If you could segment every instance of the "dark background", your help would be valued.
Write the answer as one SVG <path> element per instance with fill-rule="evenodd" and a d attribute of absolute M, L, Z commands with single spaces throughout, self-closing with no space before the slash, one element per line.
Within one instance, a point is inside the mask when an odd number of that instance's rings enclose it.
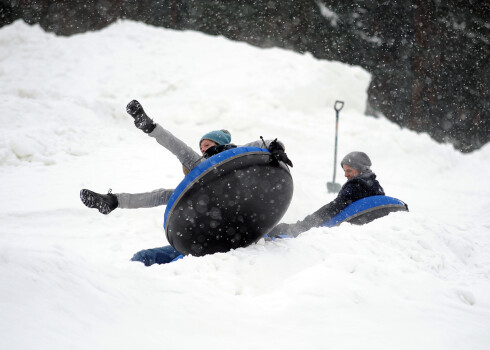
<path fill-rule="evenodd" d="M 280 47 L 299 52 L 310 52 L 317 58 L 333 60 L 363 67 L 373 75 L 368 94 L 368 114 L 376 116 L 381 113 L 401 126 L 419 132 L 424 131 L 437 141 L 452 143 L 456 149 L 466 153 L 478 149 L 490 140 L 490 70 L 489 59 L 490 25 L 490 0 L 379 0 L 176 0 L 59 0 L 0 0 L 0 26 L 6 25 L 20 18 L 30 24 L 38 23 L 44 30 L 66 36 L 91 30 L 99 30 L 120 18 L 130 19 L 168 28 L 195 30 L 247 42 L 260 47 Z"/>

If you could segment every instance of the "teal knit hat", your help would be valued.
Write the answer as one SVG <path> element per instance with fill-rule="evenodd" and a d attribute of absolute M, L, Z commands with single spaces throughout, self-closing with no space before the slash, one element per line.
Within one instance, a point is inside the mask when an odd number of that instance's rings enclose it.
<path fill-rule="evenodd" d="M 213 141 L 218 145 L 222 145 L 229 144 L 231 141 L 231 135 L 229 131 L 224 129 L 220 129 L 222 130 L 217 130 L 211 131 L 207 133 L 203 136 L 202 137 L 199 142 L 199 147 L 201 143 L 201 142 L 206 139 Z"/>

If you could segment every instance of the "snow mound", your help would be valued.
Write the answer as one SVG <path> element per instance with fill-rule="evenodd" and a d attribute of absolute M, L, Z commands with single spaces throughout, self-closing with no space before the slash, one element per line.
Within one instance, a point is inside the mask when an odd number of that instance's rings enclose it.
<path fill-rule="evenodd" d="M 490 145 L 464 156 L 447 145 L 437 144 L 426 135 L 404 130 L 384 119 L 363 116 L 370 76 L 363 69 L 278 49 L 264 49 L 190 31 L 180 32 L 122 20 L 103 30 L 61 38 L 19 21 L 0 29 L 0 93 L 5 111 L 0 116 L 0 182 L 3 190 L 0 199 L 0 348 L 5 349 L 128 349 L 151 347 L 189 349 L 300 349 L 488 349 L 490 313 L 490 188 L 484 175 L 490 172 Z M 166 245 L 162 227 L 164 208 L 116 210 L 107 217 L 85 207 L 78 198 L 81 187 L 103 192 L 110 188 L 115 192 L 141 192 L 163 187 L 174 188 L 183 178 L 178 160 L 132 125 L 124 106 L 134 98 L 140 101 L 149 115 L 197 150 L 197 140 L 207 131 L 223 127 L 230 130 L 236 145 L 263 137 L 282 139 L 294 164 L 295 195 L 284 222 L 295 222 L 335 198 L 326 191 L 326 181 L 332 181 L 336 99 L 346 101 L 339 122 L 339 157 L 353 150 L 364 150 L 373 160 L 373 168 L 387 194 L 407 202 L 411 213 L 393 213 L 368 225 L 313 229 L 297 238 L 269 242 L 261 241 L 249 247 L 201 258 L 187 257 L 170 265 L 146 267 L 128 260 L 138 250 Z M 337 166 L 337 182 L 344 182 Z"/>

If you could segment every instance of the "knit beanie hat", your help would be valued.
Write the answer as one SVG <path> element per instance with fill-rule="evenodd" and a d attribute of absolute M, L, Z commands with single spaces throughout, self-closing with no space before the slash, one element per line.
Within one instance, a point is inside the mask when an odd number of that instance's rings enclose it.
<path fill-rule="evenodd" d="M 363 152 L 354 151 L 349 153 L 343 158 L 341 162 L 341 166 L 343 167 L 343 165 L 347 165 L 362 173 L 363 173 L 371 168 L 370 167 L 372 164 L 370 158 Z"/>
<path fill-rule="evenodd" d="M 224 129 L 220 129 L 222 130 L 217 130 L 211 131 L 202 136 L 202 137 L 199 142 L 199 147 L 201 143 L 201 142 L 206 139 L 213 141 L 218 145 L 222 145 L 229 144 L 231 141 L 231 135 L 229 131 Z"/>

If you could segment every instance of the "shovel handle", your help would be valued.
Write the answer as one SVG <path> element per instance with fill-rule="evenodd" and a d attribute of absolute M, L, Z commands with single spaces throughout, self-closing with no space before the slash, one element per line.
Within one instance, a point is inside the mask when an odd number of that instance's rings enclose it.
<path fill-rule="evenodd" d="M 338 112 L 343 108 L 344 104 L 344 102 L 342 101 L 337 100 L 336 102 L 335 100 L 335 103 L 334 108 L 336 112 Z"/>
<path fill-rule="evenodd" d="M 339 112 L 343 107 L 345 102 L 337 100 L 336 102 L 335 100 L 334 108 L 336 112 L 335 136 L 334 160 L 333 177 L 333 183 L 335 183 L 336 174 L 337 154 L 338 133 Z"/>

